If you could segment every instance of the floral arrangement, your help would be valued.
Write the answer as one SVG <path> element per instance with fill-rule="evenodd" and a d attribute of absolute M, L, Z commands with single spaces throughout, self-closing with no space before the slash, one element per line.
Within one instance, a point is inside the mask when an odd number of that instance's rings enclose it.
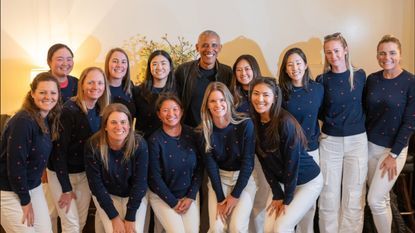
<path fill-rule="evenodd" d="M 177 39 L 178 43 L 172 43 L 168 38 L 167 34 L 161 37 L 161 42 L 154 41 L 152 40 L 148 40 L 146 36 L 144 36 L 137 34 L 124 42 L 123 48 L 127 53 L 129 57 L 130 61 L 130 70 L 131 74 L 138 74 L 131 76 L 132 81 L 136 84 L 140 83 L 144 80 L 148 59 L 151 53 L 156 50 L 164 50 L 169 53 L 173 61 L 175 69 L 179 65 L 185 62 L 193 60 L 197 58 L 197 53 L 194 45 L 189 42 L 180 36 Z"/>

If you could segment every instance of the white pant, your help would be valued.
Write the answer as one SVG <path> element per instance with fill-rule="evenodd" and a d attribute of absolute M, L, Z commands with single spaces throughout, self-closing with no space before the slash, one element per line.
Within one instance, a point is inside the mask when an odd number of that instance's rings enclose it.
<path fill-rule="evenodd" d="M 296 233 L 313 233 L 314 231 L 314 219 L 316 207 L 316 201 L 314 204 L 304 216 L 301 221 L 297 224 L 296 231 Z M 317 148 L 316 150 L 310 151 L 307 153 L 312 156 L 315 162 L 319 165 L 319 151 Z"/>
<path fill-rule="evenodd" d="M 72 191 L 76 194 L 76 199 L 71 201 L 71 204 L 68 213 L 66 213 L 66 208 L 59 208 L 58 202 L 60 198 L 62 193 L 62 189 L 56 174 L 54 171 L 47 169 L 48 183 L 50 190 L 53 190 L 52 195 L 53 200 L 61 220 L 62 232 L 65 233 L 71 233 L 82 232 L 83 229 L 86 223 L 91 196 L 91 193 L 88 184 L 86 174 L 85 172 L 70 174 L 69 175 L 70 182 L 72 187 Z"/>
<path fill-rule="evenodd" d="M 163 227 L 167 233 L 199 233 L 199 227 L 200 219 L 198 199 L 193 202 L 188 210 L 184 215 L 180 215 L 155 193 L 149 191 L 149 201 L 152 208 L 156 217 Z"/>
<path fill-rule="evenodd" d="M 136 213 L 135 227 L 136 233 L 143 233 L 144 226 L 147 207 L 147 196 L 142 198 L 139 208 Z M 92 198 L 96 207 L 98 216 L 101 220 L 104 227 L 106 233 L 112 233 L 113 231 L 112 222 L 106 213 L 101 207 L 98 202 L 95 196 L 92 196 Z M 118 212 L 120 217 L 123 221 L 127 210 L 127 204 L 130 197 L 122 197 L 111 195 L 110 196 L 113 202 L 114 207 Z"/>
<path fill-rule="evenodd" d="M 210 226 L 209 233 L 218 233 L 227 232 L 231 233 L 248 232 L 250 214 L 252 209 L 256 191 L 256 185 L 252 175 L 246 186 L 242 192 L 238 200 L 237 204 L 233 210 L 229 218 L 227 223 L 223 223 L 220 217 L 216 218 L 217 208 L 217 198 L 209 179 L 208 186 L 209 220 Z M 219 170 L 221 179 L 222 187 L 225 197 L 229 195 L 232 191 L 235 185 L 239 175 L 239 171 L 229 171 Z"/>
<path fill-rule="evenodd" d="M 254 178 L 257 188 L 251 214 L 250 216 L 249 231 L 251 233 L 263 233 L 264 222 L 266 211 L 266 202 L 265 202 L 270 192 L 271 194 L 271 189 L 266 179 L 259 161 L 256 154 L 255 158 L 255 162 L 254 169 L 252 174 Z"/>
<path fill-rule="evenodd" d="M 397 176 L 395 176 L 393 180 L 389 181 L 387 172 L 382 179 L 381 176 L 382 170 L 380 170 L 380 166 L 383 161 L 389 154 L 392 148 L 386 148 L 369 142 L 368 145 L 369 159 L 368 166 L 368 182 L 369 186 L 368 197 L 368 201 L 376 228 L 379 233 L 387 233 L 391 232 L 392 220 L 392 214 L 390 204 L 389 190 L 391 190 L 404 166 L 406 161 L 408 147 L 404 148 L 396 159 L 397 169 Z"/>
<path fill-rule="evenodd" d="M 363 226 L 363 215 L 364 211 L 366 190 L 365 181 L 367 176 L 368 164 L 368 156 L 367 137 L 365 132 L 360 134 L 344 137 L 338 137 L 322 134 L 322 139 L 320 143 L 320 165 L 324 180 L 324 185 L 319 200 L 319 228 L 321 233 L 327 233 L 348 232 L 346 233 L 362 232 Z"/>
<path fill-rule="evenodd" d="M 51 191 L 50 190 L 48 183 L 42 183 L 42 188 L 44 193 L 48 208 L 50 219 L 51 219 L 52 229 L 54 233 L 58 233 L 58 223 L 57 221 L 58 217 L 58 213 L 53 200 Z"/>
<path fill-rule="evenodd" d="M 15 192 L 11 191 L 0 191 L 1 201 L 0 205 L 1 207 L 1 224 L 5 231 L 9 233 L 13 232 L 22 233 L 52 233 L 52 228 L 47 205 L 41 184 L 35 188 L 29 191 L 32 207 L 34 214 L 34 227 L 27 227 L 27 221 L 23 224 L 21 223 L 22 219 L 23 213 L 22 207 L 20 203 L 20 199 Z"/>
<path fill-rule="evenodd" d="M 309 209 L 314 205 L 322 189 L 323 185 L 323 178 L 321 172 L 317 177 L 303 185 L 298 185 L 295 190 L 294 197 L 290 204 L 286 207 L 284 215 L 280 215 L 277 219 L 275 212 L 271 215 L 266 214 L 264 225 L 264 233 L 285 233 L 294 232 L 294 228 L 301 220 L 305 215 L 309 213 Z M 267 202 L 267 207 L 272 202 L 273 194 L 271 193 L 268 197 Z"/>

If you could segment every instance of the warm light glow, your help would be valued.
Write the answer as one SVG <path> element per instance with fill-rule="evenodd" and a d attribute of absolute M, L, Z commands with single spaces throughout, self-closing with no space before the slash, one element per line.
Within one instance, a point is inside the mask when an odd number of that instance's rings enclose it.
<path fill-rule="evenodd" d="M 49 71 L 49 68 L 43 67 L 44 68 L 39 68 L 31 69 L 30 74 L 30 80 L 29 78 L 30 84 L 36 76 L 40 73 Z"/>

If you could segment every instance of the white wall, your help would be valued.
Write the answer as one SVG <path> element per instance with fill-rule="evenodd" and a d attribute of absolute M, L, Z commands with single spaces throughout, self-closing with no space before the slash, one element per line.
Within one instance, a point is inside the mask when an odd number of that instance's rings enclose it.
<path fill-rule="evenodd" d="M 73 74 L 78 77 L 83 68 L 92 65 L 103 65 L 105 54 L 110 48 L 123 45 L 125 41 L 137 34 L 145 35 L 150 39 L 160 41 L 160 37 L 166 33 L 173 42 L 177 36 L 183 36 L 194 44 L 199 33 L 207 28 L 217 31 L 221 36 L 224 47 L 220 56 L 221 61 L 230 65 L 242 53 L 250 53 L 256 56 L 265 74 L 275 76 L 283 53 L 288 47 L 299 46 L 306 51 L 314 75 L 319 74 L 322 66 L 322 39 L 324 35 L 341 31 L 348 41 L 351 51 L 353 62 L 356 66 L 363 68 L 369 73 L 379 69 L 375 57 L 377 41 L 385 34 L 392 34 L 401 39 L 403 50 L 403 67 L 414 73 L 414 0 L 316 0 L 312 1 L 302 0 L 285 1 L 281 0 L 214 0 L 206 1 L 184 0 L 171 1 L 167 0 L 48 0 L 1 0 L 1 113 L 10 113 L 18 109 L 29 84 L 28 78 L 31 69 L 46 66 L 46 52 L 50 45 L 57 42 L 68 44 L 75 53 L 75 67 Z"/>

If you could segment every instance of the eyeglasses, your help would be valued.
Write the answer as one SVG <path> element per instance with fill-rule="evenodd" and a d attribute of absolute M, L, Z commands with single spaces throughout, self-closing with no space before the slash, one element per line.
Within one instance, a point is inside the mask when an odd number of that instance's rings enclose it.
<path fill-rule="evenodd" d="M 325 36 L 324 39 L 325 40 L 338 39 L 343 38 L 342 34 L 339 32 L 335 32 L 337 33 L 330 34 Z"/>
<path fill-rule="evenodd" d="M 247 72 L 252 70 L 253 69 L 249 66 L 245 66 L 247 67 L 236 68 L 236 70 L 235 71 L 239 73 L 244 71 Z"/>

